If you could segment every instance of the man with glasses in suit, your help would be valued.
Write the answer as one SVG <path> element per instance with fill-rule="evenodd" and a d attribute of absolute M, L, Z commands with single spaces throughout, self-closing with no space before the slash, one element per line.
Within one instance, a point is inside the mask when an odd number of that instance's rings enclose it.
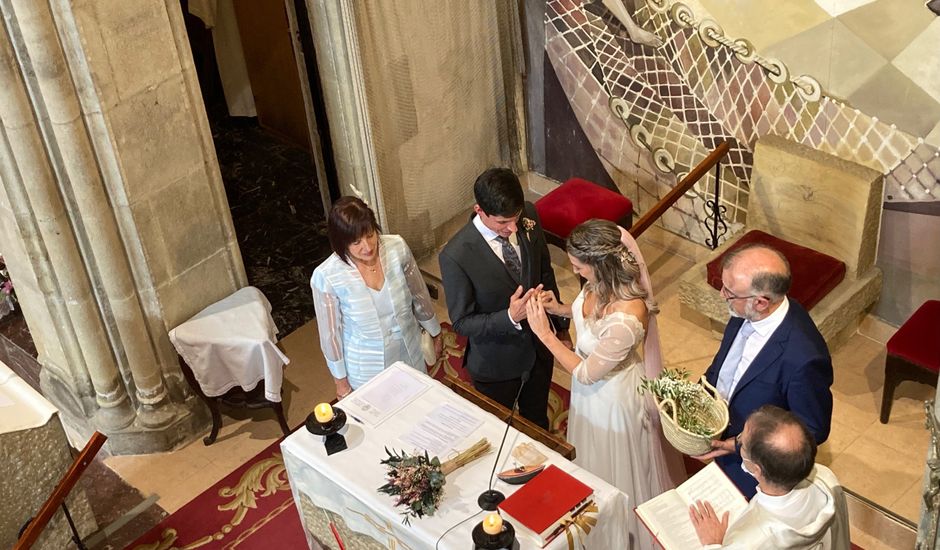
<path fill-rule="evenodd" d="M 730 251 L 723 259 L 721 296 L 727 301 L 731 318 L 727 326 L 718 352 L 706 373 L 706 378 L 728 402 L 729 424 L 721 438 L 712 441 L 713 451 L 697 458 L 701 460 L 714 459 L 748 499 L 755 495 L 756 481 L 742 470 L 740 451 L 735 442 L 748 416 L 763 405 L 774 405 L 793 412 L 805 423 L 819 445 L 829 436 L 832 413 L 832 395 L 830 389 L 833 379 L 831 358 L 825 341 L 807 312 L 795 301 L 787 297 L 791 282 L 790 265 L 780 252 L 766 245 L 752 244 Z"/>

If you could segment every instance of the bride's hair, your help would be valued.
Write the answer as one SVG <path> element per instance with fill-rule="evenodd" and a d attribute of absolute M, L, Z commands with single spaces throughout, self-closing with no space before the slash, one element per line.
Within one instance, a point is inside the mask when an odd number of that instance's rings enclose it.
<path fill-rule="evenodd" d="M 616 300 L 643 299 L 650 315 L 659 312 L 658 306 L 651 300 L 640 282 L 641 271 L 636 258 L 621 241 L 621 234 L 619 226 L 607 220 L 591 219 L 574 228 L 567 239 L 567 252 L 580 262 L 592 268 L 595 276 L 595 282 L 585 284 L 587 290 L 596 293 L 597 299 L 593 314 L 595 318 L 610 303 Z"/>

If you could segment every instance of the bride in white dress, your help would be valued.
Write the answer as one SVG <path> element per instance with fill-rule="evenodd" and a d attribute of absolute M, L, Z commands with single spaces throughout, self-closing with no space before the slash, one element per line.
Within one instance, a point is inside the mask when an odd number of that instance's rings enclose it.
<path fill-rule="evenodd" d="M 575 463 L 615 486 L 631 498 L 631 508 L 683 482 L 685 473 L 680 455 L 663 442 L 658 416 L 650 398 L 637 392 L 643 376 L 654 377 L 662 370 L 655 318 L 658 309 L 653 298 L 645 265 L 632 237 L 612 222 L 592 219 L 576 227 L 568 237 L 567 250 L 574 272 L 587 281 L 572 305 L 559 304 L 551 292 L 527 303 L 527 318 L 533 331 L 554 355 L 560 365 L 572 373 L 570 406 L 567 437 L 577 450 Z M 553 334 L 546 313 L 571 317 L 577 332 L 577 346 L 573 352 Z M 653 549 L 652 537 L 631 512 L 627 518 L 632 548 Z M 646 367 L 638 350 L 645 342 L 656 345 L 645 345 Z"/>

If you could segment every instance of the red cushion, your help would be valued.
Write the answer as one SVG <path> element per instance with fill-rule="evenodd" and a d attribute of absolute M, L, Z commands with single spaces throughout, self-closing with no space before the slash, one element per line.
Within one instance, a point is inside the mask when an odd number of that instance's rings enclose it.
<path fill-rule="evenodd" d="M 912 363 L 935 372 L 940 372 L 940 300 L 930 300 L 922 304 L 888 341 L 886 345 L 889 354 L 900 357 Z"/>
<path fill-rule="evenodd" d="M 753 230 L 748 232 L 729 248 L 725 253 L 751 243 L 766 244 L 780 251 L 787 259 L 791 268 L 792 280 L 791 289 L 788 295 L 809 310 L 820 301 L 843 280 L 846 270 L 844 262 L 820 252 L 778 238 L 759 230 Z M 720 290 L 722 286 L 721 275 L 724 253 L 707 265 L 707 281 L 715 290 Z"/>
<path fill-rule="evenodd" d="M 605 219 L 617 223 L 623 218 L 632 216 L 632 204 L 629 199 L 616 192 L 586 180 L 572 177 L 537 201 L 535 205 L 544 230 L 565 239 L 576 226 L 583 222 L 593 218 Z"/>

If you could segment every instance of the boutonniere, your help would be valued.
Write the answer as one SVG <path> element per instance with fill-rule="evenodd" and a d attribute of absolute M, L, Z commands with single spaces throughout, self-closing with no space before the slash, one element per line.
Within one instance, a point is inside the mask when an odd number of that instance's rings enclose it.
<path fill-rule="evenodd" d="M 526 217 L 522 217 L 521 222 L 524 230 L 528 232 L 535 228 L 536 222 L 531 219 Z"/>

